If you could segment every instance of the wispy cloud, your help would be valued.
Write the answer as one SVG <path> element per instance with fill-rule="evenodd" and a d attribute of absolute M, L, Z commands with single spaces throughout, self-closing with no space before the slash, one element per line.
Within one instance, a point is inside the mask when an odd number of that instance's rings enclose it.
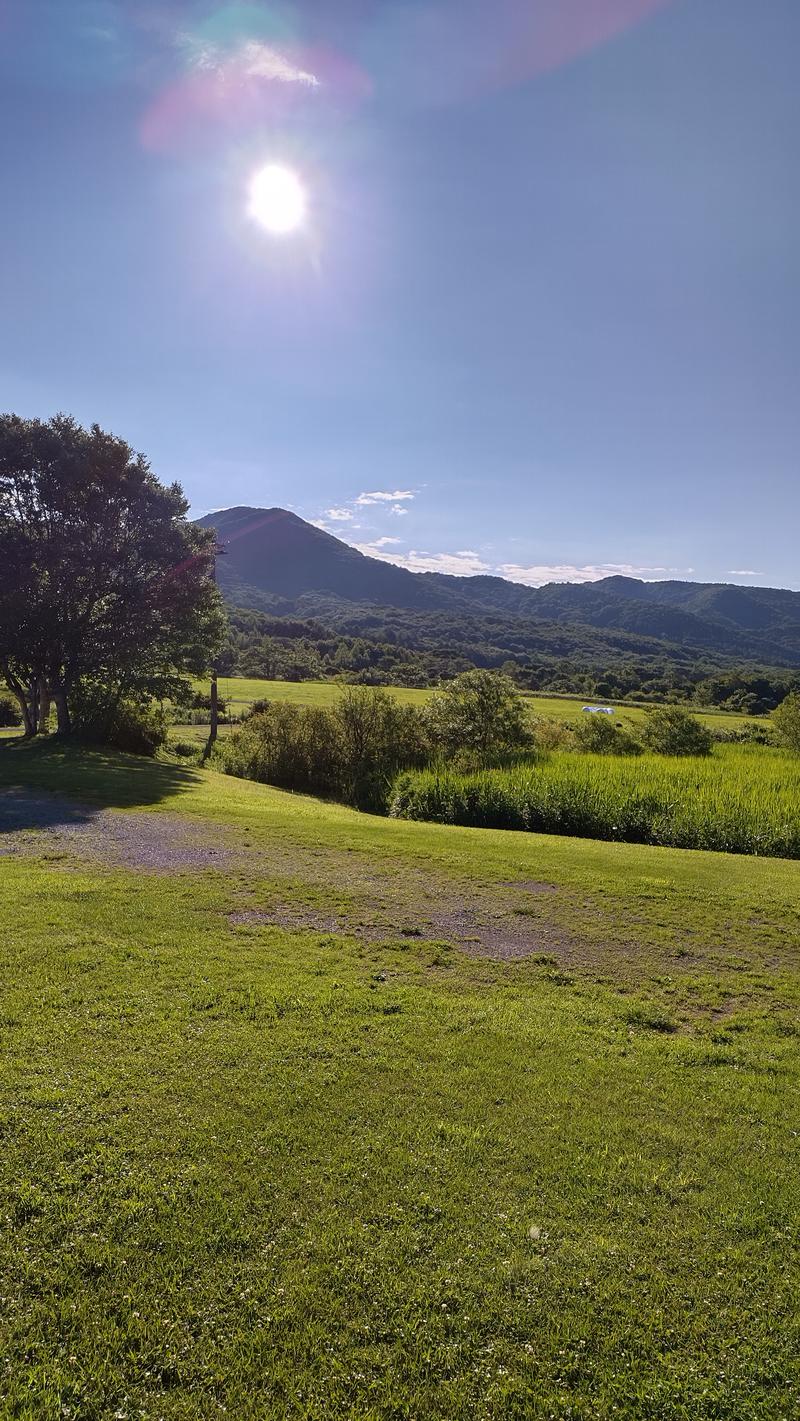
<path fill-rule="evenodd" d="M 354 515 L 352 509 L 345 507 L 334 507 L 325 510 L 325 518 L 329 519 L 335 522 L 348 522 L 353 520 Z"/>
<path fill-rule="evenodd" d="M 221 78 L 252 79 L 315 87 L 319 87 L 320 81 L 314 74 L 299 67 L 278 50 L 257 40 L 246 41 L 233 50 L 227 50 L 216 44 L 197 40 L 191 36 L 183 36 L 180 41 L 191 68 L 198 72 L 215 75 Z"/>
<path fill-rule="evenodd" d="M 623 576 L 648 581 L 656 581 L 676 575 L 687 575 L 694 570 L 663 567 L 644 567 L 627 564 L 577 565 L 566 564 L 525 566 L 511 563 L 503 563 L 495 569 L 496 574 L 511 581 L 537 587 L 553 582 L 588 583 L 595 582 L 611 576 Z"/>
<path fill-rule="evenodd" d="M 399 505 L 402 501 L 412 501 L 415 497 L 415 493 L 410 490 L 396 490 L 394 491 L 373 491 L 360 493 L 355 500 L 356 506 L 365 506 L 385 504 Z"/>
<path fill-rule="evenodd" d="M 729 570 L 726 574 L 726 576 L 756 578 L 754 577 L 762 577 L 765 575 L 755 570 Z"/>

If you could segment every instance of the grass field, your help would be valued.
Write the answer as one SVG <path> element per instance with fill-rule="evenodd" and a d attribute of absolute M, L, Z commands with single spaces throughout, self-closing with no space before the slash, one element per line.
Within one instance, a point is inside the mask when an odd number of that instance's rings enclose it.
<path fill-rule="evenodd" d="M 403 817 L 479 827 L 526 829 L 665 846 L 800 858 L 800 757 L 787 751 L 751 745 L 722 744 L 707 758 L 680 758 L 651 755 L 637 757 L 560 753 L 551 754 L 535 764 L 463 774 L 445 768 L 416 771 L 404 776 L 395 795 L 393 811 Z"/>
<path fill-rule="evenodd" d="M 231 707 L 233 713 L 238 713 L 256 700 L 279 700 L 299 705 L 326 706 L 333 704 L 340 688 L 335 682 L 294 682 L 261 680 L 240 678 L 220 678 L 219 693 Z M 560 719 L 568 722 L 583 719 L 583 706 L 588 701 L 572 697 L 552 697 L 530 694 L 525 696 L 534 714 Z M 728 712 L 696 710 L 692 708 L 708 725 L 726 727 L 744 722 L 751 718 Z M 430 690 L 399 687 L 390 687 L 391 693 L 404 704 L 424 704 L 431 694 Z M 620 704 L 617 708 L 620 719 L 627 719 L 634 723 L 640 722 L 646 713 L 645 707 Z M 209 689 L 208 682 L 196 682 L 197 689 L 207 694 Z"/>
<path fill-rule="evenodd" d="M 17 1418 L 310 1418 L 314 1420 L 656 1418 L 660 1421 L 788 1421 L 799 1409 L 797 1291 L 800 890 L 797 864 L 383 820 L 191 768 L 7 741 L 0 745 L 0 784 L 40 796 L 53 787 L 110 816 L 92 853 L 73 840 L 33 833 L 0 861 L 6 934 L 1 1006 L 2 1415 Z M 122 866 L 102 856 L 109 822 L 141 838 L 206 843 L 212 866 Z M 426 922 L 446 908 L 462 937 L 431 938 Z M 503 924 L 526 954 L 502 961 L 492 943 Z M 464 905 L 472 905 L 473 933 L 463 934 Z"/>

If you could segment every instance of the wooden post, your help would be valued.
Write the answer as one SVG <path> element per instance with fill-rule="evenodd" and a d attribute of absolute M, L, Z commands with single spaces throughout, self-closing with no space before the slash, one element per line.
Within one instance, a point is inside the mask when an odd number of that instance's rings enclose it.
<path fill-rule="evenodd" d="M 210 707 L 210 732 L 203 759 L 207 758 L 218 736 L 218 674 L 216 664 L 211 670 Z M 217 557 L 225 553 L 225 548 L 218 543 L 215 544 L 212 566 L 212 578 L 216 586 L 217 578 Z"/>

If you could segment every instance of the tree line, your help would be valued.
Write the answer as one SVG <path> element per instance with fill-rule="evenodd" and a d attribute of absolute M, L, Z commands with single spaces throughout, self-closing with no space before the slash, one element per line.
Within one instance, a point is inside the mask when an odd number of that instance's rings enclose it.
<path fill-rule="evenodd" d="M 530 627 L 525 644 L 510 654 L 508 646 L 497 646 L 495 618 L 470 617 L 468 628 L 447 614 L 372 608 L 362 614 L 337 612 L 330 606 L 331 625 L 319 617 L 298 618 L 233 607 L 228 610 L 228 629 L 219 662 L 221 675 L 298 681 L 336 678 L 351 684 L 433 687 L 473 668 L 503 671 L 520 689 L 616 701 L 639 700 L 688 703 L 762 716 L 772 710 L 793 690 L 800 690 L 800 673 L 788 669 L 724 664 L 701 655 L 674 659 L 666 651 L 659 659 L 640 658 L 622 649 L 610 660 L 607 644 L 594 640 L 591 627 L 574 632 L 576 650 L 569 657 L 548 652 L 535 625 Z"/>

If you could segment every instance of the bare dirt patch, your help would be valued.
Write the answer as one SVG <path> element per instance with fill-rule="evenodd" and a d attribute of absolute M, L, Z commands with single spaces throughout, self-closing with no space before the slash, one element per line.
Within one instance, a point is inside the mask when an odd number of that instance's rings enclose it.
<path fill-rule="evenodd" d="M 546 953 L 565 959 L 574 946 L 568 934 L 541 915 L 519 917 L 517 897 L 495 883 L 481 884 L 471 880 L 451 881 L 405 865 L 395 874 L 373 869 L 368 873 L 358 871 L 350 858 L 348 879 L 342 879 L 342 866 L 332 862 L 336 855 L 315 856 L 302 864 L 302 879 L 286 885 L 283 893 L 275 880 L 277 864 L 270 853 L 270 866 L 275 892 L 268 907 L 240 907 L 226 915 L 232 927 L 260 925 L 351 936 L 371 942 L 413 938 L 446 943 L 470 954 L 508 960 Z M 345 896 L 331 886 L 344 881 L 348 884 Z M 296 857 L 291 864 L 295 875 L 299 867 Z M 311 896 L 307 891 L 309 884 L 318 890 Z"/>

